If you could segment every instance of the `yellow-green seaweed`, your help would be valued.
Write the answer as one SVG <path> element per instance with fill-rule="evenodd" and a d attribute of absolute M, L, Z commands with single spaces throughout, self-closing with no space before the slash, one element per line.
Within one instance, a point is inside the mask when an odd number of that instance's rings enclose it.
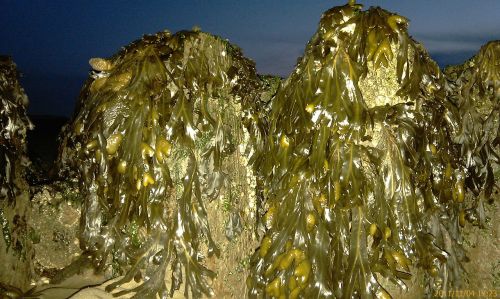
<path fill-rule="evenodd" d="M 271 297 L 330 298 L 390 298 L 380 279 L 386 279 L 404 289 L 414 267 L 426 270 L 426 294 L 432 294 L 434 290 L 460 287 L 463 280 L 462 261 L 467 260 L 461 244 L 460 227 L 463 223 L 464 192 L 475 189 L 469 182 L 478 179 L 488 182 L 471 172 L 462 157 L 464 143 L 459 138 L 461 114 L 454 101 L 447 98 L 449 88 L 441 71 L 422 47 L 407 34 L 408 19 L 378 8 L 362 10 L 360 5 L 353 4 L 332 8 L 323 14 L 317 31 L 308 44 L 303 57 L 272 99 L 270 116 L 263 113 L 258 117 L 260 122 L 270 124 L 261 131 L 262 139 L 252 161 L 265 191 L 262 205 L 268 209 L 261 221 L 265 236 L 251 261 L 252 272 L 247 281 L 249 298 Z M 287 259 L 290 245 L 305 254 L 302 262 Z M 495 76 L 489 66 L 475 72 L 480 76 Z M 470 154 L 475 158 L 484 155 L 494 158 L 494 151 Z M 498 148 L 498 142 L 489 139 L 485 146 Z M 485 80 L 492 83 L 497 91 L 498 79 Z M 488 133 L 497 136 L 497 126 Z M 499 116 L 494 107 L 492 119 Z"/>
<path fill-rule="evenodd" d="M 26 157 L 26 134 L 28 130 L 33 129 L 33 125 L 26 115 L 26 110 L 28 103 L 28 99 L 24 91 L 19 82 L 19 74 L 15 64 L 9 56 L 0 56 L 0 100 L 1 104 L 0 109 L 0 201 L 7 200 L 10 204 L 19 192 L 19 182 L 15 182 L 22 177 L 20 166 L 25 166 L 29 163 Z"/>
<path fill-rule="evenodd" d="M 184 295 L 198 298 L 203 295 L 214 295 L 209 280 L 217 275 L 203 264 L 204 255 L 219 255 L 219 249 L 212 239 L 205 206 L 210 201 L 231 195 L 231 176 L 223 168 L 223 162 L 243 144 L 242 108 L 254 105 L 262 82 L 256 76 L 254 63 L 243 57 L 240 50 L 222 39 L 202 32 L 182 31 L 173 35 L 165 31 L 141 39 L 131 44 L 109 59 L 91 59 L 92 75 L 82 90 L 79 105 L 71 125 L 67 128 L 60 163 L 63 167 L 76 168 L 83 179 L 82 189 L 85 194 L 81 223 L 81 248 L 90 256 L 99 270 L 109 266 L 108 258 L 112 255 L 114 268 L 120 267 L 125 270 L 124 278 L 106 288 L 111 291 L 118 285 L 136 278 L 142 279 L 143 284 L 135 289 L 122 291 L 118 295 L 134 291 L 136 298 L 167 297 L 184 285 Z M 228 237 L 234 237 L 240 232 L 238 210 L 231 210 L 230 223 L 235 224 L 226 228 Z M 171 286 L 167 288 L 165 281 L 167 273 L 171 273 Z M 231 200 L 240 200 L 240 193 Z"/>
<path fill-rule="evenodd" d="M 477 56 L 462 66 L 448 69 L 444 75 L 422 46 L 408 36 L 406 18 L 379 8 L 364 9 L 352 3 L 325 11 L 316 32 L 293 73 L 284 82 L 274 76 L 256 76 L 253 63 L 242 57 L 240 50 L 219 38 L 200 32 L 159 33 L 136 41 L 109 59 L 91 59 L 92 75 L 83 88 L 76 114 L 63 139 L 61 166 L 79 170 L 85 195 L 81 239 L 83 248 L 101 270 L 111 264 L 126 277 L 109 286 L 108 291 L 132 279 L 142 279 L 143 283 L 137 289 L 121 291 L 118 295 L 133 292 L 139 298 L 171 295 L 184 283 L 186 296 L 213 295 L 208 279 L 217 275 L 203 265 L 204 246 L 215 255 L 219 249 L 211 238 L 205 205 L 219 196 L 224 199 L 221 213 L 231 212 L 225 234 L 232 240 L 241 229 L 237 215 L 233 210 L 235 192 L 222 168 L 223 161 L 242 145 L 248 145 L 249 161 L 258 175 L 255 231 L 262 239 L 251 260 L 251 273 L 247 280 L 249 298 L 391 298 L 381 280 L 392 282 L 404 289 L 415 268 L 424 269 L 426 293 L 460 287 L 464 279 L 461 264 L 466 258 L 461 243 L 460 231 L 467 220 L 484 224 L 482 201 L 490 196 L 495 185 L 495 170 L 499 160 L 498 41 L 485 45 Z M 248 130 L 246 139 L 234 135 L 229 127 Z M 165 285 L 165 273 L 172 273 L 170 290 Z"/>
<path fill-rule="evenodd" d="M 461 216 L 465 218 L 465 212 L 469 220 L 476 224 L 483 226 L 485 222 L 484 209 L 483 205 L 485 201 L 489 201 L 495 188 L 499 188 L 498 181 L 500 177 L 500 41 L 490 41 L 481 48 L 479 53 L 461 65 L 447 67 L 444 71 L 446 77 L 447 97 L 457 108 L 456 115 L 458 120 L 454 141 L 460 144 L 460 157 L 467 170 L 468 175 L 463 174 L 459 183 L 455 187 L 455 199 L 462 203 L 464 198 L 464 188 L 471 190 L 478 200 L 472 202 L 472 205 L 462 207 Z"/>
<path fill-rule="evenodd" d="M 0 297 L 8 289 L 23 289 L 28 287 L 31 276 L 31 241 L 28 236 L 29 204 L 28 187 L 24 177 L 26 166 L 30 165 L 26 153 L 26 135 L 28 130 L 34 128 L 26 113 L 28 99 L 19 81 L 20 75 L 15 64 L 11 58 L 7 56 L 0 55 L 0 224 L 2 237 L 0 241 L 0 264 L 3 268 L 0 272 Z"/>

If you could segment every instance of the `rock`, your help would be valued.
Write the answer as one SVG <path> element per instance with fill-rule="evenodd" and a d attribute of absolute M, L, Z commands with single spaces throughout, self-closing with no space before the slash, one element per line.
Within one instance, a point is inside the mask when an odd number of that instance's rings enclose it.
<path fill-rule="evenodd" d="M 33 261 L 35 266 L 35 271 L 39 277 L 53 278 L 54 275 L 80 256 L 81 252 L 79 245 L 79 223 L 81 212 L 80 207 L 76 204 L 63 197 L 61 193 L 56 191 L 50 185 L 44 187 L 42 191 L 34 195 L 32 206 L 32 221 L 30 224 L 34 229 L 37 241 L 33 246 L 35 253 Z"/>

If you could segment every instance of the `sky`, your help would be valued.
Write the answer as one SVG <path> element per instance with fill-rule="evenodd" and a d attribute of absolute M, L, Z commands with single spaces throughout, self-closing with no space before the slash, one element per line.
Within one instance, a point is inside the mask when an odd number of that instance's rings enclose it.
<path fill-rule="evenodd" d="M 144 1 L 92 0 L 81 1 L 55 0 L 0 0 L 0 54 L 12 56 L 23 76 L 22 83 L 30 100 L 29 113 L 40 115 L 54 115 L 71 116 L 81 88 L 90 71 L 88 60 L 93 57 L 109 57 L 124 46 L 146 34 L 150 34 L 167 29 L 173 32 L 198 26 L 204 31 L 219 35 L 242 48 L 245 55 L 255 61 L 259 73 L 279 75 L 285 77 L 293 70 L 298 57 L 302 55 L 305 45 L 316 30 L 322 12 L 336 5 L 342 5 L 348 1 L 274 0 L 249 1 L 219 0 L 185 0 L 181 1 L 163 0 Z M 358 1 L 366 7 L 378 6 L 410 18 L 409 33 L 426 47 L 432 56 L 441 66 L 460 63 L 475 54 L 483 44 L 490 40 L 500 39 L 500 0 L 413 0 Z"/>

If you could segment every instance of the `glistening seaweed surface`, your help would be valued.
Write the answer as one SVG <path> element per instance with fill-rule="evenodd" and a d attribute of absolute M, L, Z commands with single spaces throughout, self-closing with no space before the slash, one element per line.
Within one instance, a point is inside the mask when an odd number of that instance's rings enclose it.
<path fill-rule="evenodd" d="M 223 171 L 223 163 L 243 144 L 242 107 L 253 104 L 260 82 L 255 73 L 254 64 L 243 57 L 239 49 L 219 38 L 200 32 L 183 31 L 173 35 L 164 31 L 132 43 L 110 59 L 91 59 L 93 74 L 82 91 L 80 103 L 64 144 L 72 146 L 63 151 L 63 165 L 78 165 L 85 195 L 81 224 L 81 245 L 100 269 L 109 266 L 111 258 L 117 270 L 125 274 L 124 278 L 109 286 L 108 291 L 132 279 L 142 279 L 143 283 L 137 288 L 119 293 L 135 292 L 135 298 L 170 297 L 184 283 L 184 295 L 196 297 L 214 294 L 208 280 L 216 275 L 203 264 L 204 253 L 219 255 L 219 250 L 212 238 L 205 208 L 207 202 L 223 196 L 231 196 L 230 175 Z M 165 284 L 167 272 L 172 274 L 170 290 Z M 233 236 L 239 232 L 230 227 L 227 235 Z M 232 200 L 240 200 L 237 194 Z"/>
<path fill-rule="evenodd" d="M 18 187 L 15 180 L 22 176 L 17 172 L 20 170 L 18 166 L 22 164 L 25 166 L 27 162 L 25 155 L 26 151 L 26 144 L 25 142 L 27 130 L 31 129 L 32 125 L 26 115 L 26 108 L 28 100 L 23 88 L 20 85 L 18 80 L 19 74 L 14 63 L 10 57 L 4 56 L 0 56 L 0 99 L 1 103 L 0 116 L 0 200 L 6 200 L 12 203 L 18 191 Z"/>
<path fill-rule="evenodd" d="M 347 5 L 324 12 L 317 32 L 306 47 L 305 55 L 272 100 L 272 111 L 269 117 L 261 115 L 269 124 L 269 130 L 264 132 L 262 151 L 256 153 L 252 160 L 264 186 L 266 212 L 261 221 L 267 229 L 258 249 L 252 259 L 252 273 L 248 279 L 249 297 L 296 298 L 390 298 L 379 281 L 384 278 L 405 289 L 414 267 L 422 268 L 427 274 L 426 293 L 459 287 L 463 277 L 461 263 L 465 258 L 461 244 L 460 227 L 463 223 L 465 192 L 474 188 L 469 181 L 489 181 L 471 170 L 461 157 L 464 145 L 457 137 L 463 127 L 459 121 L 462 117 L 454 102 L 446 98 L 445 81 L 441 72 L 422 47 L 408 36 L 406 18 L 376 7 L 363 12 L 359 5 Z M 378 71 L 388 74 L 379 85 L 368 82 Z M 486 147 L 497 146 L 488 139 Z"/>
<path fill-rule="evenodd" d="M 463 217 L 477 225 L 483 226 L 485 222 L 484 203 L 490 200 L 494 189 L 499 188 L 498 181 L 500 174 L 500 47 L 500 41 L 491 41 L 482 47 L 478 54 L 461 65 L 448 67 L 444 71 L 447 81 L 447 98 L 457 106 L 459 123 L 459 128 L 454 140 L 461 145 L 460 154 L 463 164 L 471 175 L 467 177 L 467 186 L 478 199 L 466 209 Z"/>
<path fill-rule="evenodd" d="M 9 288 L 26 288 L 29 282 L 30 274 L 31 243 L 27 234 L 28 229 L 27 224 L 29 217 L 28 206 L 27 185 L 24 179 L 24 171 L 29 162 L 26 156 L 26 131 L 32 129 L 32 125 L 26 114 L 26 107 L 29 101 L 19 82 L 19 73 L 14 62 L 10 57 L 0 56 L 0 227 L 1 231 L 0 250 L 0 264 L 2 268 L 0 272 L 0 297 Z"/>
<path fill-rule="evenodd" d="M 479 225 L 485 223 L 483 204 L 498 186 L 499 124 L 498 42 L 489 43 L 467 64 L 446 70 L 446 78 L 421 45 L 409 38 L 406 18 L 375 7 L 364 11 L 354 3 L 326 11 L 294 72 L 284 82 L 269 76 L 256 76 L 253 63 L 243 57 L 239 49 L 216 37 L 200 32 L 159 33 L 134 42 L 109 59 L 91 59 L 92 75 L 83 88 L 74 121 L 66 130 L 61 164 L 77 169 L 83 179 L 84 207 L 81 223 L 81 245 L 99 270 L 110 267 L 124 278 L 111 285 L 108 290 L 133 279 L 142 281 L 139 287 L 116 294 L 134 292 L 136 298 L 166 297 L 184 285 L 184 296 L 200 297 L 213 295 L 210 280 L 215 277 L 203 255 L 219 253 L 211 232 L 206 206 L 211 200 L 224 199 L 221 215 L 230 210 L 226 234 L 232 240 L 241 231 L 238 209 L 246 199 L 234 179 L 243 175 L 230 173 L 227 166 L 245 145 L 257 179 L 257 200 L 248 207 L 256 210 L 255 232 L 262 240 L 251 259 L 247 285 L 249 298 L 388 298 L 387 281 L 404 289 L 417 268 L 424 270 L 426 294 L 460 288 L 465 277 L 461 264 L 466 260 L 460 232 L 467 220 Z"/>
<path fill-rule="evenodd" d="M 28 103 L 28 99 L 18 80 L 19 76 L 16 66 L 10 57 L 0 56 L 0 99 L 1 103 L 0 114 L 0 224 L 3 237 L 7 250 L 12 246 L 18 253 L 22 250 L 26 237 L 16 228 L 20 222 L 24 221 L 18 214 L 16 218 L 8 219 L 5 209 L 13 209 L 16 204 L 15 198 L 22 192 L 22 184 L 24 167 L 28 164 L 26 153 L 26 144 L 25 142 L 27 130 L 31 129 L 32 125 L 26 114 L 26 107 Z"/>

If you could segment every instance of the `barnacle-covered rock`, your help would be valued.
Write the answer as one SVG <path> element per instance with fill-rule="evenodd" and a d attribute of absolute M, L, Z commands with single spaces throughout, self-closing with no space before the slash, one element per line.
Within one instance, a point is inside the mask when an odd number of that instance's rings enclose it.
<path fill-rule="evenodd" d="M 363 11 L 360 5 L 352 4 L 333 8 L 323 14 L 317 31 L 308 44 L 295 70 L 279 89 L 272 101 L 271 114 L 262 121 L 269 123 L 263 143 L 251 159 L 263 185 L 266 210 L 261 222 L 266 229 L 260 247 L 251 259 L 252 272 L 247 281 L 250 297 L 297 298 L 390 298 L 381 280 L 392 282 L 404 289 L 414 267 L 425 270 L 427 285 L 426 294 L 432 295 L 435 290 L 460 286 L 462 272 L 460 263 L 464 256 L 460 243 L 459 224 L 465 181 L 469 176 L 459 157 L 459 145 L 451 141 L 458 127 L 456 108 L 446 99 L 444 76 L 422 46 L 410 38 L 407 32 L 408 19 L 379 8 L 373 8 Z"/>
<path fill-rule="evenodd" d="M 238 269 L 227 269 L 223 261 L 231 258 L 231 265 L 241 260 L 241 271 L 245 271 L 245 256 L 249 256 L 255 246 L 252 225 L 255 214 L 255 179 L 251 170 L 247 167 L 246 154 L 250 136 L 243 126 L 244 111 L 253 111 L 262 84 L 256 74 L 253 62 L 243 57 L 239 49 L 220 38 L 201 32 L 183 31 L 172 35 L 168 31 L 146 36 L 126 47 L 109 59 L 91 59 L 90 63 L 94 70 L 83 88 L 75 116 L 64 137 L 60 165 L 64 168 L 77 169 L 82 179 L 82 191 L 85 197 L 82 212 L 80 241 L 83 251 L 91 255 L 98 269 L 113 267 L 117 273 L 125 275 L 123 279 L 109 286 L 109 290 L 134 278 L 143 280 L 142 286 L 132 290 L 137 298 L 154 298 L 158 293 L 162 298 L 184 286 L 184 296 L 214 295 L 213 286 L 229 282 L 230 293 L 241 294 L 244 286 L 237 280 L 227 276 Z M 205 254 L 218 256 L 223 246 L 222 260 L 204 258 Z M 166 279 L 172 281 L 169 289 L 165 284 Z M 210 282 L 216 275 L 219 271 L 217 281 Z"/>
<path fill-rule="evenodd" d="M 69 184 L 55 183 L 52 185 L 44 185 L 39 192 L 34 193 L 31 202 L 31 220 L 29 224 L 33 228 L 30 232 L 34 250 L 33 263 L 35 275 L 32 279 L 39 284 L 51 278 L 78 257 L 81 251 L 78 245 L 78 230 L 80 215 L 80 202 L 73 200 L 78 195 L 77 190 L 71 190 Z M 63 190 L 57 188 L 59 186 L 68 188 Z"/>
<path fill-rule="evenodd" d="M 28 285 L 31 272 L 31 243 L 28 237 L 28 227 L 29 213 L 28 206 L 29 200 L 27 183 L 24 179 L 24 169 L 28 163 L 26 155 L 26 131 L 33 127 L 26 114 L 26 107 L 28 103 L 27 97 L 19 82 L 19 76 L 16 66 L 10 57 L 0 55 L 0 99 L 1 103 L 0 110 L 0 224 L 2 231 L 0 241 L 0 253 L 0 295 L 3 290 L 3 284 L 23 289 Z"/>

